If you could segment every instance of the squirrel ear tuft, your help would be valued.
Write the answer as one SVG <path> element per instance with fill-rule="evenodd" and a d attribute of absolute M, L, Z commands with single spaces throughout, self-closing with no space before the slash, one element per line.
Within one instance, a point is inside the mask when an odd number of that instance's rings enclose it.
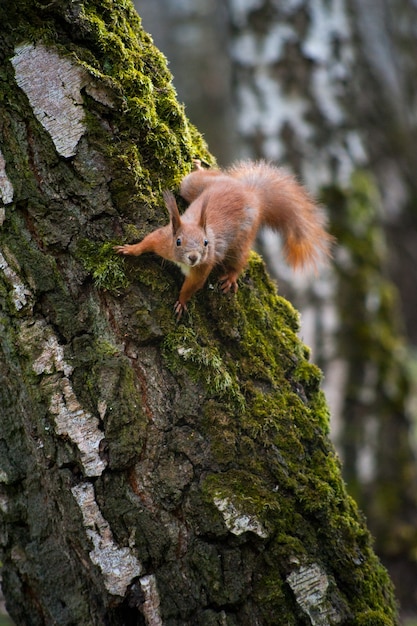
<path fill-rule="evenodd" d="M 203 201 L 200 214 L 199 225 L 204 231 L 206 230 L 207 214 L 208 199 L 206 196 L 203 200 Z"/>
<path fill-rule="evenodd" d="M 180 216 L 175 198 L 172 192 L 165 190 L 163 194 L 164 201 L 170 215 L 170 219 L 172 224 L 174 235 L 178 231 L 181 225 L 181 221 Z"/>

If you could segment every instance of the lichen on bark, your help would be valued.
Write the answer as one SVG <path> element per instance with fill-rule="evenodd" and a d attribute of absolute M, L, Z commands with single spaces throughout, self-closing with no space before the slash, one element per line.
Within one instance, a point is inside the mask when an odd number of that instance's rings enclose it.
<path fill-rule="evenodd" d="M 191 303 L 189 316 L 176 325 L 171 309 L 181 279 L 178 270 L 152 257 L 111 263 L 110 243 L 143 234 L 166 220 L 160 194 L 162 187 L 175 186 L 196 156 L 213 163 L 201 137 L 190 125 L 176 100 L 164 60 L 141 28 L 130 2 L 27 2 L 18 8 L 9 0 L 0 8 L 0 51 L 8 95 L 0 102 L 2 126 L 1 149 L 15 196 L 6 207 L 0 243 L 5 262 L 0 282 L 2 360 L 0 463 L 2 509 L 0 543 L 6 597 L 15 622 L 39 624 L 217 624 L 274 624 L 278 614 L 289 624 L 308 623 L 308 613 L 294 590 L 300 571 L 325 573 L 327 585 L 320 585 L 320 610 L 339 623 L 385 624 L 388 618 L 395 624 L 395 604 L 389 578 L 372 551 L 370 536 L 353 501 L 346 495 L 337 459 L 328 438 L 328 410 L 320 387 L 321 375 L 297 337 L 298 315 L 288 302 L 279 297 L 258 256 L 253 255 L 236 297 L 225 297 L 216 286 L 216 273 Z M 81 90 L 86 127 L 73 156 L 60 155 L 49 129 L 38 119 L 16 81 L 10 60 L 24 41 L 53 50 L 53 59 L 64 57 L 88 75 L 89 90 Z M 23 285 L 28 299 L 16 307 L 16 285 Z"/>

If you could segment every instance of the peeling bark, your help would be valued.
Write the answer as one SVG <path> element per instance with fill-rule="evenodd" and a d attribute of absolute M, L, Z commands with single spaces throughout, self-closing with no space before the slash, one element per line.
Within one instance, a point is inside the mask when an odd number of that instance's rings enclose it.
<path fill-rule="evenodd" d="M 18 311 L 27 305 L 30 300 L 32 295 L 30 291 L 20 279 L 17 273 L 11 268 L 2 254 L 0 252 L 0 267 L 8 284 L 12 287 L 11 298 L 13 304 L 16 310 Z"/>
<path fill-rule="evenodd" d="M 213 502 L 217 508 L 223 515 L 226 526 L 230 532 L 238 536 L 247 532 L 252 532 L 263 538 L 267 538 L 268 534 L 262 525 L 257 519 L 238 510 L 229 499 L 214 498 Z"/>
<path fill-rule="evenodd" d="M 2 154 L 0 150 L 0 191 L 1 199 L 4 205 L 10 204 L 13 200 L 13 186 L 8 177 L 5 168 L 6 163 Z M 0 227 L 4 220 L 4 207 L 0 210 L 2 210 L 0 225 Z"/>
<path fill-rule="evenodd" d="M 147 626 L 161 626 L 163 623 L 160 616 L 159 607 L 160 601 L 158 591 L 157 589 L 155 576 L 151 575 L 147 575 L 140 579 L 140 583 L 144 596 L 143 611 Z"/>
<path fill-rule="evenodd" d="M 308 616 L 313 626 L 325 626 L 329 624 L 338 624 L 343 621 L 343 617 L 340 613 L 340 609 L 328 604 L 326 598 L 329 585 L 329 581 L 327 575 L 315 564 L 308 566 L 303 566 L 291 573 L 288 578 L 288 582 L 294 592 L 297 602 Z"/>
<path fill-rule="evenodd" d="M 126 547 L 121 548 L 116 545 L 108 522 L 104 519 L 95 499 L 94 488 L 90 483 L 80 483 L 72 488 L 72 493 L 82 513 L 85 528 L 94 548 L 89 554 L 93 563 L 99 567 L 102 572 L 105 586 L 109 593 L 114 596 L 125 596 L 127 589 L 133 580 L 142 573 L 142 567 L 130 548 Z"/>
<path fill-rule="evenodd" d="M 75 156 L 78 142 L 86 130 L 81 92 L 87 77 L 86 73 L 78 66 L 74 65 L 70 59 L 66 59 L 42 45 L 25 44 L 15 48 L 15 55 L 11 60 L 15 71 L 17 84 L 27 95 L 34 114 L 38 120 L 51 136 L 58 153 L 65 157 Z"/>

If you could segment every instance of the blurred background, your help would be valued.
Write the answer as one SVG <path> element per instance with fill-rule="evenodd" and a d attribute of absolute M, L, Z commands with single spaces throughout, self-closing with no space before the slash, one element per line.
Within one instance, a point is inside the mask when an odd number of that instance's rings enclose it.
<path fill-rule="evenodd" d="M 380 557 L 389 570 L 397 588 L 403 624 L 417 624 L 417 463 L 416 458 L 417 362 L 417 0 L 286 0 L 136 0 L 135 5 L 145 28 L 168 59 L 180 101 L 185 103 L 187 115 L 203 134 L 220 167 L 241 158 L 265 158 L 291 169 L 327 209 L 331 231 L 337 238 L 333 262 L 317 276 L 293 274 L 283 265 L 278 236 L 266 233 L 259 238 L 258 247 L 278 285 L 279 293 L 290 299 L 302 313 L 301 338 L 312 348 L 312 358 L 324 370 L 324 389 L 331 408 L 331 434 L 341 458 L 347 487 L 366 515 Z"/>

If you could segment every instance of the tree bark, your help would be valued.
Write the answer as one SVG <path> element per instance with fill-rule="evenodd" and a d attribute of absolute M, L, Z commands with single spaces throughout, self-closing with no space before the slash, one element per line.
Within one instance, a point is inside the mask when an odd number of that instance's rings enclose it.
<path fill-rule="evenodd" d="M 189 317 L 177 325 L 171 312 L 180 280 L 177 270 L 152 257 L 127 262 L 113 254 L 113 244 L 140 237 L 167 220 L 161 201 L 161 189 L 176 187 L 195 156 L 212 163 L 204 143 L 177 104 L 164 61 L 142 29 L 131 4 L 66 1 L 13 3 L 3 2 L 0 9 L 0 52 L 2 60 L 1 140 L 1 310 L 0 550 L 7 607 L 17 625 L 124 624 L 168 625 L 339 624 L 386 625 L 396 623 L 396 606 L 388 575 L 375 556 L 364 521 L 344 489 L 337 458 L 328 437 L 328 410 L 320 388 L 321 372 L 308 361 L 308 351 L 297 338 L 298 315 L 276 292 L 259 258 L 254 254 L 236 297 L 223 297 L 212 282 L 192 301 Z"/>

